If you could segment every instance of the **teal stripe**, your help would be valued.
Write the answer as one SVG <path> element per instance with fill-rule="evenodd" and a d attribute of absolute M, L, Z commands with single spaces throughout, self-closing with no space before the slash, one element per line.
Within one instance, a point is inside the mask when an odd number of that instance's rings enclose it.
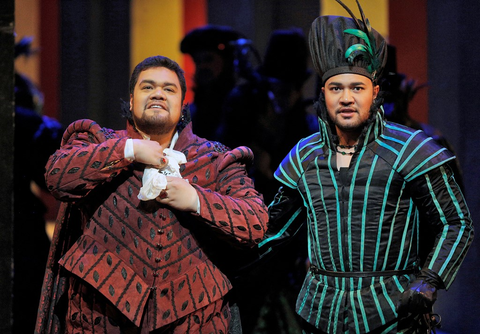
<path fill-rule="evenodd" d="M 393 279 L 399 291 L 402 293 L 406 290 L 404 288 L 399 281 L 397 276 L 393 276 Z M 408 275 L 402 275 L 405 277 L 409 279 L 410 279 Z"/>
<path fill-rule="evenodd" d="M 353 248 L 352 235 L 352 216 L 353 196 L 355 185 L 357 175 L 361 160 L 365 152 L 366 147 L 365 145 L 359 153 L 350 184 L 350 189 L 348 205 L 348 217 L 347 222 L 348 228 L 348 233 L 347 237 L 348 243 L 348 265 L 350 270 L 353 270 L 352 265 L 353 261 L 352 246 Z"/>
<path fill-rule="evenodd" d="M 373 285 L 370 285 L 370 288 L 372 296 L 376 306 L 377 312 L 379 315 L 381 319 L 382 325 L 383 325 L 386 323 L 384 315 L 377 296 Z"/>
<path fill-rule="evenodd" d="M 409 181 L 419 176 L 428 172 L 433 169 L 437 168 L 438 166 L 442 165 L 451 160 L 455 159 L 455 156 L 451 156 L 450 158 L 443 159 L 427 168 L 423 169 L 420 173 L 416 174 L 415 173 L 426 164 L 432 160 L 443 152 L 448 150 L 446 148 L 438 150 L 435 154 L 433 154 L 428 158 L 426 159 L 413 170 L 404 178 L 408 181 Z"/>
<path fill-rule="evenodd" d="M 393 324 L 386 329 L 381 333 L 379 334 L 388 334 L 392 332 L 397 326 L 397 323 L 395 323 Z"/>
<path fill-rule="evenodd" d="M 447 257 L 439 271 L 438 275 L 442 276 L 446 268 L 450 263 L 453 256 L 457 253 L 457 249 L 463 237 L 465 230 L 466 224 L 464 215 L 456 198 L 448 182 L 448 176 L 445 172 L 445 168 L 441 167 L 442 176 L 445 184 L 448 190 L 448 192 L 456 210 L 457 214 L 460 219 L 461 223 L 461 227 L 456 239 Z M 432 193 L 432 196 L 435 196 L 431 187 L 430 177 L 426 174 L 426 178 L 428 182 L 430 192 Z"/>
<path fill-rule="evenodd" d="M 318 168 L 316 172 L 317 174 L 317 183 L 320 188 L 321 202 L 323 206 L 323 210 L 325 215 L 325 220 L 327 232 L 327 238 L 329 253 L 332 260 L 333 266 L 333 270 L 336 270 L 336 266 L 333 260 L 334 256 L 331 242 L 330 225 L 330 219 L 327 208 L 325 202 L 324 196 L 323 185 L 320 174 L 320 170 Z M 316 255 L 318 263 L 324 268 L 323 258 L 321 255 L 321 251 L 320 247 L 321 243 L 319 234 L 319 230 L 317 217 L 316 213 L 312 215 L 315 217 L 314 224 L 314 231 L 318 246 Z M 310 204 L 313 212 L 315 212 L 313 204 L 310 200 Z M 316 165 L 318 165 L 318 156 L 315 160 Z M 309 196 L 309 199 L 311 200 L 313 196 Z M 306 187 L 309 192 L 308 185 L 307 187 Z M 305 179 L 305 185 L 307 183 Z"/>
<path fill-rule="evenodd" d="M 394 123 L 385 123 L 385 127 L 388 128 L 405 133 L 406 133 L 411 135 L 412 133 L 416 134 L 420 132 L 422 131 L 420 130 L 418 130 L 414 132 L 413 133 L 411 128 L 405 128 L 396 126 Z"/>
<path fill-rule="evenodd" d="M 441 237 L 436 246 L 430 262 L 428 265 L 428 269 L 432 269 L 435 264 L 435 262 L 438 258 L 438 256 L 440 253 L 442 249 L 442 245 L 445 240 L 448 233 L 448 225 L 444 226 Z M 440 273 L 437 274 L 441 275 Z"/>
<path fill-rule="evenodd" d="M 465 230 L 465 226 L 462 226 L 460 229 L 456 239 L 453 245 L 452 244 L 452 248 L 444 262 L 438 273 L 440 276 L 444 275 L 444 272 L 448 265 L 450 265 L 453 256 L 455 255 L 457 247 L 459 246 L 459 244 L 462 240 Z M 453 270 L 452 269 L 451 267 L 449 271 Z"/>
<path fill-rule="evenodd" d="M 271 241 L 279 238 L 292 223 L 302 210 L 302 208 L 299 208 L 292 216 L 285 225 L 278 233 L 271 237 L 263 240 L 263 241 L 258 244 L 258 246 L 259 248 Z"/>
<path fill-rule="evenodd" d="M 395 170 L 399 170 L 398 169 L 397 167 L 401 160 L 403 155 L 409 146 L 409 143 L 414 140 L 414 136 L 415 135 L 421 132 L 421 130 L 417 130 L 419 131 L 416 131 L 413 136 L 410 137 L 405 143 L 397 157 L 393 165 L 393 169 Z M 397 130 L 401 131 L 404 129 L 399 129 Z M 394 128 L 396 127 L 391 127 Z M 407 131 L 402 131 L 405 132 Z M 409 133 L 411 132 L 406 132 Z"/>
<path fill-rule="evenodd" d="M 375 138 L 378 138 L 382 133 L 382 127 L 383 127 L 385 123 L 384 118 L 384 113 L 383 106 L 380 106 L 379 110 L 376 115 L 376 119 L 374 132 L 375 134 Z"/>
<path fill-rule="evenodd" d="M 448 150 L 445 148 L 443 148 L 436 151 L 430 155 L 426 157 L 425 158 L 422 162 L 418 163 L 416 168 L 415 168 L 406 176 L 408 177 L 415 173 L 416 171 L 420 169 L 427 163 L 432 160 L 443 152 Z M 415 156 L 416 152 L 429 141 L 433 140 L 432 138 L 428 138 L 418 145 L 415 150 L 412 151 L 408 158 L 402 165 L 399 169 L 403 169 L 404 167 L 408 162 L 407 160 L 411 159 L 411 157 Z"/>
<path fill-rule="evenodd" d="M 312 199 L 310 195 L 310 191 L 307 186 L 306 189 L 306 195 L 301 194 L 303 199 L 304 205 L 307 209 L 307 224 L 308 222 L 307 229 L 307 241 L 308 245 L 307 247 L 308 257 L 311 261 L 312 257 L 312 253 L 311 249 L 312 245 L 312 239 L 314 239 L 313 243 L 316 244 L 315 239 L 312 235 L 315 231 L 312 231 L 312 224 L 314 225 L 316 230 L 317 224 L 317 218 L 315 214 L 311 214 L 309 213 L 314 212 L 313 209 L 311 201 Z M 305 175 L 303 175 L 302 178 L 303 183 L 307 183 L 305 181 Z M 314 252 L 315 257 L 318 262 L 318 258 L 316 252 Z M 312 223 L 312 219 L 314 220 Z"/>
<path fill-rule="evenodd" d="M 323 150 L 323 148 L 324 144 L 320 142 L 313 142 L 311 143 L 310 143 L 302 149 L 305 150 L 304 156 L 302 157 L 301 157 L 300 161 L 302 161 L 304 160 L 314 152 L 320 150 L 324 151 Z M 306 147 L 310 147 L 307 151 Z"/>
<path fill-rule="evenodd" d="M 362 212 L 362 216 L 361 239 L 361 245 L 364 245 L 365 241 L 365 236 L 366 224 L 368 223 L 366 220 L 366 215 L 368 203 L 368 198 L 371 182 L 377 161 L 378 161 L 378 156 L 375 156 L 371 166 L 367 182 L 366 190 L 364 196 L 364 200 Z M 364 271 L 364 247 L 361 247 L 360 252 L 360 271 Z"/>
<path fill-rule="evenodd" d="M 340 304 L 340 300 L 342 299 L 338 299 L 339 290 L 337 289 L 336 288 L 335 292 L 334 296 L 333 296 L 331 305 L 330 306 L 329 316 L 328 319 L 329 319 L 327 327 L 327 331 L 330 332 L 330 328 L 332 323 L 332 319 L 334 318 L 334 314 L 337 314 L 339 313 L 337 312 L 334 313 L 335 305 L 338 304 L 336 305 Z M 318 318 L 317 323 L 318 325 L 319 320 Z M 319 314 L 320 316 L 320 311 Z"/>
<path fill-rule="evenodd" d="M 335 319 L 334 324 L 334 328 L 333 332 L 336 333 L 338 329 L 337 330 L 338 321 L 338 317 L 340 312 L 340 308 L 341 302 L 345 293 L 345 291 L 343 290 L 341 290 L 337 299 L 338 300 L 335 315 L 335 317 L 331 317 L 329 323 L 328 327 L 330 327 L 330 322 Z"/>
<path fill-rule="evenodd" d="M 377 139 L 377 143 L 381 146 L 391 151 L 397 155 L 399 154 L 399 151 L 395 149 L 391 146 L 382 141 L 378 140 Z"/>
<path fill-rule="evenodd" d="M 284 163 L 280 164 L 278 169 L 274 174 L 275 178 L 280 181 L 282 181 L 277 174 L 278 171 L 279 170 L 284 177 L 285 177 L 286 181 L 290 182 L 290 187 L 294 188 L 296 184 L 295 180 L 291 179 L 295 175 L 291 175 L 285 170 L 284 165 L 291 166 L 292 172 L 296 173 L 296 177 L 299 178 L 303 174 L 302 165 L 302 161 L 307 158 L 310 154 L 316 150 L 322 148 L 318 141 L 307 143 L 305 147 L 301 145 L 311 137 L 316 136 L 314 134 L 302 140 L 289 152 L 288 157 L 289 164 Z M 306 152 L 302 157 L 300 154 L 305 148 Z M 310 150 L 306 150 L 307 146 L 311 146 Z M 285 181 L 282 182 L 285 183 Z"/>
<path fill-rule="evenodd" d="M 374 271 L 377 270 L 378 261 L 379 255 L 380 240 L 382 236 L 382 231 L 385 212 L 385 208 L 387 203 L 388 196 L 391 184 L 392 179 L 395 173 L 395 169 L 392 169 L 389 176 L 385 189 L 382 206 L 378 224 L 377 240 L 376 243 L 375 256 L 373 268 Z"/>
<path fill-rule="evenodd" d="M 322 138 L 328 145 L 328 147 L 331 147 L 331 144 L 330 139 L 328 135 L 328 131 L 325 123 L 319 116 L 318 118 L 319 128 Z"/>
<path fill-rule="evenodd" d="M 315 256 L 316 263 L 320 263 L 323 268 L 323 260 L 320 254 L 320 247 L 322 242 L 318 234 L 318 222 L 317 218 L 312 201 L 312 196 L 309 188 L 307 183 L 305 174 L 302 174 L 302 182 L 306 185 L 305 190 L 305 195 L 302 194 L 304 205 L 307 209 L 308 219 L 308 239 L 307 237 L 308 245 L 308 253 L 309 259 L 312 259 L 312 256 Z M 321 180 L 319 178 L 319 174 L 317 169 L 317 184 L 321 189 L 320 193 L 323 200 L 323 188 Z M 317 247 L 313 255 L 312 253 L 312 243 Z M 326 215 L 326 220 L 328 220 L 328 215 Z M 318 157 L 315 160 L 317 163 Z"/>
<path fill-rule="evenodd" d="M 390 247 L 391 249 L 393 236 L 395 229 L 395 219 L 398 213 L 400 206 L 401 202 L 401 198 L 404 190 L 404 187 L 402 187 L 400 193 L 397 198 L 397 202 L 393 218 L 390 224 L 388 241 L 386 246 L 385 253 L 383 256 L 384 260 L 383 263 L 381 271 L 382 270 L 386 270 L 389 257 Z M 388 189 L 390 188 L 391 182 L 391 178 L 388 182 Z M 385 209 L 386 208 L 382 208 L 382 213 Z M 393 174 L 389 174 L 392 176 L 393 178 Z M 406 184 L 404 182 L 403 186 L 404 186 Z M 382 220 L 383 222 L 383 218 L 382 216 Z M 387 200 L 387 198 L 384 199 Z M 403 238 L 402 241 L 404 241 Z"/>
<path fill-rule="evenodd" d="M 444 167 L 441 167 L 440 170 L 441 171 L 443 180 L 452 201 L 456 210 L 458 216 L 461 220 L 462 222 L 462 226 L 465 225 L 465 216 L 455 195 L 449 183 L 448 176 L 446 172 Z"/>
<path fill-rule="evenodd" d="M 409 182 L 417 177 L 427 173 L 443 165 L 447 162 L 455 159 L 454 155 L 450 158 L 448 158 L 441 161 L 421 171 L 421 173 L 419 173 L 408 178 L 409 179 L 405 178 L 406 181 Z"/>
<path fill-rule="evenodd" d="M 313 218 L 309 218 L 308 235 L 308 250 L 309 258 L 312 258 L 311 248 L 313 243 L 317 247 L 315 252 L 314 252 L 313 256 L 315 256 L 315 260 L 323 265 L 323 261 L 320 255 L 320 249 L 321 241 L 318 234 L 318 223 L 317 216 L 315 213 L 314 207 L 312 201 L 312 196 L 310 190 L 307 183 L 305 175 L 303 175 L 302 178 L 303 183 L 306 185 L 305 190 L 306 193 L 304 199 L 304 205 L 308 208 L 309 214 L 308 216 Z M 317 183 L 320 187 L 322 189 L 322 185 L 319 179 Z M 323 190 L 320 191 L 321 193 L 323 197 Z"/>
<path fill-rule="evenodd" d="M 308 230 L 307 239 L 307 244 L 308 250 L 307 248 L 308 255 L 308 259 L 311 263 L 312 259 L 311 249 L 312 245 L 311 238 L 312 240 L 311 231 L 311 223 L 310 219 L 308 219 L 307 232 Z"/>
<path fill-rule="evenodd" d="M 282 165 L 281 164 L 277 170 L 277 171 L 281 171 L 280 172 L 283 177 L 284 178 L 280 178 L 275 172 L 274 176 L 277 180 L 286 185 L 290 188 L 295 188 L 296 185 L 294 180 L 291 178 L 289 176 L 284 169 Z"/>
<path fill-rule="evenodd" d="M 365 328 L 365 331 L 363 332 L 368 332 L 370 331 L 368 323 L 368 320 L 366 315 L 365 310 L 363 303 L 361 294 L 361 290 L 357 290 L 356 292 L 357 294 L 357 298 L 363 321 L 363 324 Z M 356 333 L 361 333 L 358 326 L 357 327 L 357 322 L 356 324 Z"/>
<path fill-rule="evenodd" d="M 428 266 L 428 268 L 432 269 L 438 257 L 441 252 L 442 248 L 448 234 L 449 227 L 445 215 L 437 198 L 434 192 L 433 193 L 433 188 L 428 174 L 425 176 L 429 190 L 436 208 L 439 214 L 440 220 L 444 226 L 441 236 L 435 248 L 434 253 Z M 442 273 L 437 273 L 440 275 Z"/>
<path fill-rule="evenodd" d="M 308 299 L 309 293 L 307 292 L 304 296 L 301 304 L 298 310 L 298 313 L 302 313 L 301 312 L 305 306 L 305 304 Z M 314 279 L 314 277 L 312 274 L 311 276 L 307 286 L 305 290 L 308 291 L 310 291 L 310 287 Z"/>
<path fill-rule="evenodd" d="M 450 286 L 453 282 L 456 276 L 462 262 L 463 262 L 463 257 L 465 256 L 458 256 L 457 260 L 453 263 L 449 271 L 445 275 L 446 278 L 442 278 L 444 282 L 446 289 L 448 290 Z M 467 240 L 464 244 L 464 246 L 462 249 L 461 254 L 465 254 L 465 253 L 468 248 L 467 246 L 472 238 L 473 230 L 470 230 L 468 236 L 467 235 Z"/>
<path fill-rule="evenodd" d="M 379 283 L 382 288 L 383 294 L 392 311 L 395 315 L 397 315 L 396 310 L 396 300 L 395 303 L 394 303 L 390 296 L 390 295 L 387 290 L 386 287 L 383 277 L 380 277 Z M 398 280 L 397 276 L 393 276 L 393 278 L 396 284 L 401 287 L 400 283 Z M 402 293 L 404 289 L 402 287 Z"/>
<path fill-rule="evenodd" d="M 322 291 L 321 299 L 320 300 L 320 304 L 316 306 L 319 308 L 317 310 L 317 318 L 315 323 L 317 327 L 321 318 L 321 313 L 322 315 L 321 309 L 322 311 L 323 307 L 318 307 L 320 305 L 324 306 L 323 305 L 323 302 L 325 299 L 327 292 L 327 286 L 324 285 Z M 335 299 L 335 296 L 334 297 Z"/>
<path fill-rule="evenodd" d="M 403 162 L 398 169 L 398 171 L 401 171 L 410 161 L 415 155 L 418 150 L 428 142 L 434 139 L 430 138 L 432 137 L 427 137 L 429 138 L 424 139 L 421 143 L 417 145 L 409 155 L 405 157 Z M 408 144 L 406 144 L 404 148 L 408 148 L 409 147 L 409 143 L 416 137 L 414 136 L 413 136 L 407 140 Z M 419 133 L 417 132 L 416 132 L 415 135 Z M 402 157 L 403 155 L 404 151 L 403 153 L 402 151 Z"/>
<path fill-rule="evenodd" d="M 405 143 L 405 141 L 390 136 L 382 135 L 381 138 L 383 138 L 388 141 L 395 142 L 402 145 L 402 147 Z M 383 142 L 381 141 L 377 139 L 377 142 Z"/>
<path fill-rule="evenodd" d="M 309 314 L 306 320 L 308 322 L 310 322 L 311 317 L 316 307 L 318 310 L 322 308 L 317 308 L 317 304 L 316 306 L 314 302 L 311 302 L 310 305 L 310 309 Z M 321 284 L 319 283 L 321 282 L 317 282 L 314 295 L 313 294 L 312 301 L 313 301 L 317 295 Z M 322 305 L 323 299 L 322 297 L 322 301 L 320 301 L 319 305 Z M 319 311 L 318 313 L 320 313 Z M 325 292 L 325 289 L 324 290 Z"/>
<path fill-rule="evenodd" d="M 302 166 L 302 158 L 300 155 L 301 150 L 299 146 L 297 145 L 294 150 L 291 151 L 289 155 L 289 160 L 290 164 L 289 165 L 292 170 L 296 173 L 295 178 L 299 178 L 302 173 L 300 170 Z"/>
<path fill-rule="evenodd" d="M 372 126 L 373 125 L 369 126 L 365 135 L 363 142 L 363 147 L 365 148 L 368 146 L 370 138 L 370 135 L 372 131 Z M 382 125 L 381 119 L 379 122 L 378 116 L 378 112 L 377 115 L 377 127 L 380 127 L 381 123 Z M 376 128 L 374 131 L 375 133 L 379 133 Z M 376 135 L 375 137 L 377 137 Z"/>
<path fill-rule="evenodd" d="M 411 221 L 413 207 L 410 203 L 406 221 L 405 222 L 405 226 L 402 235 L 400 247 L 400 251 L 405 249 L 405 243 L 407 239 L 407 232 L 408 232 Z M 404 268 L 400 268 L 400 265 L 403 259 L 400 252 L 395 266 L 395 270 L 406 269 Z M 410 240 L 409 245 L 410 245 L 407 258 L 408 260 L 411 249 L 413 243 L 411 238 Z M 415 228 L 412 228 L 412 233 L 411 237 L 412 239 L 414 237 L 415 233 Z M 405 183 L 402 187 L 402 194 L 404 189 Z M 405 261 L 405 264 L 409 262 Z M 398 210 L 398 205 L 397 208 Z"/>
<path fill-rule="evenodd" d="M 343 254 L 342 250 L 343 246 L 342 247 L 341 224 L 341 218 L 339 201 L 339 194 L 338 185 L 336 181 L 335 175 L 335 171 L 333 170 L 332 163 L 332 154 L 329 154 L 328 161 L 328 167 L 335 191 L 336 201 L 336 212 L 337 234 L 337 239 L 339 255 L 339 259 L 341 271 L 345 271 L 344 264 Z M 333 256 L 331 259 L 332 263 L 335 263 Z"/>
<path fill-rule="evenodd" d="M 459 269 L 464 257 L 464 255 L 459 255 L 455 261 L 451 266 L 447 273 L 444 274 L 445 278 L 443 278 L 446 288 L 447 290 L 452 283 Z M 468 248 L 470 241 L 473 237 L 473 229 L 470 229 L 467 237 L 464 243 L 463 244 L 463 248 L 457 253 L 461 254 L 465 254 Z M 465 232 L 466 226 L 461 228 L 461 231 L 462 235 L 466 233 Z"/>
<path fill-rule="evenodd" d="M 386 285 L 384 281 L 384 277 L 380 277 L 379 279 L 379 283 L 382 289 L 382 293 L 390 307 L 390 308 L 395 315 L 396 315 L 396 305 L 390 297 L 389 298 L 390 295 L 387 290 Z M 393 278 L 396 283 L 400 283 L 399 282 L 396 275 Z"/>
<path fill-rule="evenodd" d="M 307 211 L 307 245 L 308 258 L 311 262 L 312 256 L 312 247 L 311 249 L 312 241 L 312 219 L 311 217 L 313 216 L 315 226 L 317 226 L 316 220 L 316 216 L 311 214 L 313 210 L 311 200 L 311 196 L 303 196 L 305 195 L 303 193 L 299 193 L 302 197 L 304 209 L 305 207 Z M 302 181 L 305 182 L 305 175 L 302 175 Z M 306 189 L 306 191 L 307 195 L 309 195 L 309 189 Z"/>
<path fill-rule="evenodd" d="M 355 291 L 350 291 L 349 295 L 351 308 L 352 308 L 352 314 L 356 331 L 356 333 L 360 333 L 359 326 L 358 313 L 356 309 L 356 305 L 354 295 Z"/>

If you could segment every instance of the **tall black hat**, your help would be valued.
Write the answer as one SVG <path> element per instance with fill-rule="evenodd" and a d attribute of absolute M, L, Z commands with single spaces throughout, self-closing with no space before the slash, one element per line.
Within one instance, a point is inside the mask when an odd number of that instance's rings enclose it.
<path fill-rule="evenodd" d="M 323 83 L 329 78 L 335 75 L 346 73 L 360 74 L 369 78 L 375 83 L 380 76 L 386 62 L 387 54 L 387 44 L 383 37 L 375 30 L 371 27 L 368 19 L 366 19 L 358 0 L 357 1 L 361 16 L 361 20 L 357 19 L 350 9 L 339 0 L 335 0 L 347 10 L 351 18 L 340 16 L 323 16 L 316 18 L 312 24 L 309 36 L 309 45 L 313 64 Z"/>

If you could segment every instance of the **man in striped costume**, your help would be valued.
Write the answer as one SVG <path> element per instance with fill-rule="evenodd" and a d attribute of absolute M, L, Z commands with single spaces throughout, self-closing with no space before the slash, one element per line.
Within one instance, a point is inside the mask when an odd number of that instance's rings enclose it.
<path fill-rule="evenodd" d="M 424 321 L 425 314 L 431 313 L 437 290 L 450 287 L 473 239 L 473 226 L 467 206 L 448 164 L 456 157 L 422 132 L 384 120 L 379 89 L 377 83 L 386 59 L 387 42 L 368 24 L 359 5 L 362 19 L 357 19 L 349 9 L 344 6 L 352 17 L 324 16 L 314 20 L 310 33 L 310 48 L 315 68 L 323 82 L 322 92 L 316 105 L 320 126 L 319 132 L 299 141 L 276 170 L 275 177 L 283 186 L 271 206 L 268 238 L 261 243 L 262 248 L 280 241 L 285 235 L 294 233 L 297 222 L 306 220 L 308 227 L 308 249 L 311 266 L 297 300 L 296 311 L 305 321 L 305 333 L 409 333 L 426 332 L 431 316 Z"/>

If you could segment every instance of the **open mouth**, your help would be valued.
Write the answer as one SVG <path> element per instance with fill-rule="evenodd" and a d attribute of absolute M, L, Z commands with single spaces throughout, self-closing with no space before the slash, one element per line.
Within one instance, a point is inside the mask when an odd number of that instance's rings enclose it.
<path fill-rule="evenodd" d="M 338 111 L 338 115 L 339 114 L 344 117 L 350 117 L 356 114 L 356 110 L 353 108 L 342 108 Z"/>
<path fill-rule="evenodd" d="M 161 104 L 155 103 L 153 104 L 147 105 L 147 107 L 146 109 L 165 110 L 167 110 L 166 106 L 165 106 Z"/>

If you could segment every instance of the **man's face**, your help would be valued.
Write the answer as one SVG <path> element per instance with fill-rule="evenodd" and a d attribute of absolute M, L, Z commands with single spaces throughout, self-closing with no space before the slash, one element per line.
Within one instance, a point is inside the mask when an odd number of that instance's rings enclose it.
<path fill-rule="evenodd" d="M 325 101 L 329 116 L 335 125 L 338 133 L 347 132 L 358 132 L 362 130 L 364 124 L 368 119 L 370 115 L 370 108 L 379 91 L 379 86 L 374 86 L 371 80 L 365 76 L 349 73 L 334 76 L 328 79 L 322 89 L 325 95 Z"/>
<path fill-rule="evenodd" d="M 130 97 L 130 108 L 135 124 L 139 130 L 149 135 L 158 135 L 167 134 L 174 131 L 181 116 L 182 106 L 182 93 L 180 83 L 176 73 L 173 71 L 164 67 L 154 67 L 141 72 L 134 88 L 134 92 Z"/>

